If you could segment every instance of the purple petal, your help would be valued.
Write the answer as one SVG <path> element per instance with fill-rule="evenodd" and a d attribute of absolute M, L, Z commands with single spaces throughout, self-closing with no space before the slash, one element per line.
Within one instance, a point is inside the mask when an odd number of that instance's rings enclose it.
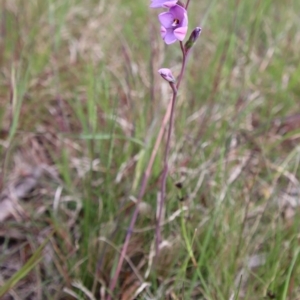
<path fill-rule="evenodd" d="M 174 19 L 173 14 L 169 12 L 165 12 L 160 14 L 159 15 L 158 17 L 161 24 L 163 26 L 166 28 L 167 28 L 171 27 Z"/>
<path fill-rule="evenodd" d="M 173 16 L 173 19 L 178 19 L 180 22 L 180 27 L 183 26 L 187 26 L 188 22 L 187 11 L 182 7 L 178 5 L 174 5 L 176 6 L 171 7 L 169 11 Z"/>
<path fill-rule="evenodd" d="M 175 29 L 173 33 L 176 38 L 181 41 L 183 41 L 186 35 L 188 27 L 180 27 L 176 29 Z"/>
<path fill-rule="evenodd" d="M 183 20 L 182 20 L 180 25 L 183 27 L 188 26 L 188 17 L 186 12 L 185 11 L 183 18 Z"/>
<path fill-rule="evenodd" d="M 167 29 L 165 27 L 161 26 L 160 33 L 161 31 L 161 37 L 164 38 L 167 33 Z"/>
<path fill-rule="evenodd" d="M 184 14 L 186 13 L 186 9 L 179 5 L 176 5 L 170 8 L 170 13 L 172 13 L 174 17 L 174 18 L 178 18 L 179 19 L 183 18 Z"/>
<path fill-rule="evenodd" d="M 151 7 L 162 7 L 162 6 L 166 0 L 152 0 L 152 2 L 150 6 Z"/>
<path fill-rule="evenodd" d="M 168 44 L 168 45 L 173 43 L 177 41 L 177 39 L 173 33 L 173 30 L 171 29 L 167 29 L 167 31 L 164 37 L 163 38 L 166 44 Z"/>
<path fill-rule="evenodd" d="M 152 0 L 152 2 L 150 6 L 152 8 L 157 8 L 164 7 L 169 8 L 175 5 L 176 5 L 177 1 L 178 0 L 172 0 L 168 1 L 164 0 Z"/>
<path fill-rule="evenodd" d="M 164 2 L 163 7 L 170 8 L 176 5 L 177 1 L 178 0 L 174 1 L 170 1 Z"/>

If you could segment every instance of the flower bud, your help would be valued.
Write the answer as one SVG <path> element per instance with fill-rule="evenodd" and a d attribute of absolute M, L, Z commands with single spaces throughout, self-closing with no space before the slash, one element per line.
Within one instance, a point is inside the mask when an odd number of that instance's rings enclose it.
<path fill-rule="evenodd" d="M 158 70 L 158 72 L 161 76 L 164 79 L 170 83 L 174 83 L 175 81 L 175 79 L 170 69 L 166 68 L 162 68 Z"/>
<path fill-rule="evenodd" d="M 200 34 L 202 29 L 200 27 L 196 27 L 192 32 L 187 42 L 185 43 L 184 48 L 185 53 L 186 53 L 190 50 L 197 40 Z"/>

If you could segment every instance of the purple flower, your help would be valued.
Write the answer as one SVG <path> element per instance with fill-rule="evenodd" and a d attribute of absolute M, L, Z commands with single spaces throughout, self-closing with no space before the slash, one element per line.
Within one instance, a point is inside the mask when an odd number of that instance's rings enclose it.
<path fill-rule="evenodd" d="M 162 68 L 158 70 L 158 72 L 161 76 L 162 78 L 171 83 L 174 83 L 175 81 L 175 79 L 170 69 L 166 68 Z"/>
<path fill-rule="evenodd" d="M 179 1 L 177 0 L 152 0 L 152 2 L 150 6 L 152 8 L 161 8 L 159 7 L 169 8 L 175 5 Z"/>
<path fill-rule="evenodd" d="M 161 24 L 161 35 L 164 40 L 166 44 L 171 44 L 177 41 L 177 40 L 182 41 L 183 41 L 187 32 L 188 21 L 187 12 L 184 8 L 178 5 L 177 5 L 170 7 L 169 12 L 166 12 L 159 14 L 159 20 Z"/>

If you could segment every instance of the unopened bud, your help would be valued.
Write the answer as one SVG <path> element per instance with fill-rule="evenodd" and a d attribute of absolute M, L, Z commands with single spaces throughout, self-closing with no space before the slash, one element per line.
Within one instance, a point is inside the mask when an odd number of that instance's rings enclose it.
<path fill-rule="evenodd" d="M 200 34 L 202 29 L 200 27 L 196 27 L 192 32 L 187 42 L 185 43 L 184 47 L 185 53 L 190 50 L 197 40 Z"/>
<path fill-rule="evenodd" d="M 162 78 L 171 83 L 174 83 L 175 81 L 175 79 L 170 69 L 166 68 L 162 68 L 158 70 L 158 72 L 161 76 Z"/>

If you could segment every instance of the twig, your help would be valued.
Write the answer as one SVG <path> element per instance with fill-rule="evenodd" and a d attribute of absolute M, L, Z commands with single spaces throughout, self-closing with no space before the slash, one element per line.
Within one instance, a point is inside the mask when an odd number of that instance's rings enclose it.
<path fill-rule="evenodd" d="M 168 133 L 166 146 L 164 158 L 164 165 L 162 177 L 161 192 L 161 199 L 159 207 L 159 211 L 157 219 L 156 234 L 156 256 L 158 256 L 159 250 L 159 245 L 161 241 L 161 231 L 160 226 L 162 215 L 162 211 L 163 209 L 166 191 L 166 183 L 168 172 L 168 160 L 170 149 L 170 143 L 171 137 L 174 121 L 174 117 L 175 105 L 177 94 L 177 89 L 174 83 L 170 82 L 170 87 L 172 88 L 173 94 L 171 104 L 171 108 L 170 123 Z"/>
<path fill-rule="evenodd" d="M 127 250 L 131 236 L 133 232 L 133 229 L 137 219 L 139 211 L 139 205 L 145 193 L 146 188 L 152 169 L 153 164 L 156 156 L 166 127 L 170 118 L 172 107 L 173 101 L 170 101 L 163 119 L 153 150 L 145 172 L 142 179 L 141 187 L 135 207 L 131 220 L 130 224 L 127 231 L 125 239 L 116 269 L 115 273 L 110 283 L 109 288 L 111 292 L 115 289 L 117 282 L 123 263 L 124 259 L 126 256 Z M 177 80 L 176 91 L 180 86 L 181 82 L 184 72 L 186 65 L 186 58 L 183 47 L 183 43 L 181 41 L 180 44 L 183 55 L 183 62 L 181 70 Z M 107 300 L 111 300 L 111 295 L 108 295 Z"/>
<path fill-rule="evenodd" d="M 173 92 L 172 99 L 169 104 L 166 112 L 163 119 L 161 127 L 159 132 L 149 161 L 145 172 L 142 179 L 140 191 L 138 197 L 128 230 L 127 231 L 125 239 L 119 259 L 114 276 L 111 280 L 109 285 L 110 293 L 107 298 L 107 300 L 112 300 L 111 295 L 115 288 L 119 277 L 124 260 L 126 256 L 127 250 L 134 227 L 138 216 L 139 210 L 139 205 L 145 193 L 146 188 L 152 169 L 153 164 L 160 144 L 164 133 L 165 128 L 171 116 L 171 123 L 169 129 L 167 141 L 167 146 L 165 154 L 165 165 L 163 174 L 162 183 L 162 190 L 166 191 L 165 190 L 165 185 L 168 172 L 167 158 L 168 158 L 170 139 L 172 128 L 174 113 L 175 101 L 177 96 L 177 92 L 180 86 L 186 66 L 187 56 L 182 42 L 180 40 L 180 47 L 182 51 L 183 58 L 181 70 L 177 81 L 177 85 L 171 85 Z M 159 209 L 159 218 L 158 216 L 156 231 L 157 243 L 156 247 L 158 247 L 160 239 L 160 229 L 159 225 L 160 223 L 163 205 L 163 201 L 161 201 Z M 186 6 L 187 9 L 190 0 L 188 0 Z M 164 192 L 162 198 L 162 200 L 164 196 Z"/>
<path fill-rule="evenodd" d="M 159 251 L 159 245 L 161 241 L 161 225 L 160 227 L 162 217 L 162 213 L 164 205 L 165 200 L 166 188 L 166 183 L 168 172 L 168 158 L 170 150 L 170 141 L 174 123 L 174 118 L 175 104 L 178 90 L 180 86 L 186 66 L 187 59 L 187 55 L 184 49 L 183 43 L 180 41 L 180 47 L 182 51 L 182 65 L 180 73 L 178 77 L 177 85 L 171 82 L 170 83 L 170 87 L 172 88 L 173 94 L 171 104 L 170 126 L 169 127 L 164 159 L 164 165 L 162 177 L 161 190 L 161 194 L 159 206 L 159 211 L 157 219 L 156 228 L 156 257 L 158 257 Z"/>
<path fill-rule="evenodd" d="M 187 11 L 189 4 L 190 0 L 187 0 L 187 2 L 185 8 Z"/>

